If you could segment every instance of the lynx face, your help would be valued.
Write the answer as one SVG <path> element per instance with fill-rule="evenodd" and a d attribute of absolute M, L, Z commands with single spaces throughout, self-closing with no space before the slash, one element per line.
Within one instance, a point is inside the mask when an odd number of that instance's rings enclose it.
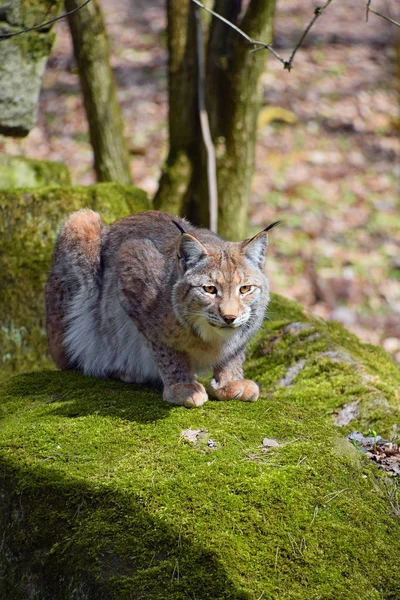
<path fill-rule="evenodd" d="M 267 240 L 265 235 L 259 235 L 256 239 L 240 243 L 229 243 L 225 242 L 207 247 L 203 245 L 193 236 L 185 234 L 180 241 L 178 252 L 181 267 L 182 277 L 174 288 L 174 311 L 179 320 L 192 329 L 205 341 L 222 340 L 258 325 L 263 316 L 269 300 L 269 286 L 262 269 Z"/>

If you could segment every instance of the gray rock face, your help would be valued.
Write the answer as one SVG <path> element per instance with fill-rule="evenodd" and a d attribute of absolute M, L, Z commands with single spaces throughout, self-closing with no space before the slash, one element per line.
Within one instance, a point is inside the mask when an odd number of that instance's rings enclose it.
<path fill-rule="evenodd" d="M 35 124 L 36 120 L 36 112 L 40 90 L 42 77 L 54 39 L 54 35 L 48 27 L 40 31 L 31 31 L 9 39 L 0 40 L 0 134 L 23 137 L 28 134 Z M 0 35 L 16 32 L 45 22 L 56 16 L 59 12 L 62 4 L 59 0 L 55 2 L 46 2 L 33 1 L 27 6 L 20 0 L 16 2 L 0 2 Z"/>

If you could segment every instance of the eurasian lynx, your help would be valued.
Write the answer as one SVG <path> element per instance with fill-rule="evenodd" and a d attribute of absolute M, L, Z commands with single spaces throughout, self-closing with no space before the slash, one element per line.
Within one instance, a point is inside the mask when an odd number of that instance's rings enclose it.
<path fill-rule="evenodd" d="M 245 401 L 255 401 L 260 392 L 254 381 L 243 379 L 243 366 L 246 343 L 261 326 L 269 300 L 269 285 L 262 269 L 267 241 L 267 231 L 278 223 L 272 224 L 253 238 L 240 243 L 226 242 L 208 230 L 195 228 L 185 221 L 163 212 L 149 211 L 122 219 L 107 227 L 102 224 L 99 214 L 86 209 L 72 214 L 63 227 L 56 242 L 52 267 L 46 289 L 47 330 L 50 352 L 59 368 L 79 370 L 88 375 L 119 378 L 124 381 L 163 386 L 163 396 L 166 401 L 188 407 L 199 407 L 208 399 L 205 387 L 196 381 L 195 373 L 212 368 L 214 373 L 209 392 L 219 400 L 235 398 Z"/>

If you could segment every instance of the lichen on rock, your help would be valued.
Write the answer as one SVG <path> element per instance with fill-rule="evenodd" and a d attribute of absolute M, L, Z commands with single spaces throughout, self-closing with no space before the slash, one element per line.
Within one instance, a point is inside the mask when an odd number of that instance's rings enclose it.
<path fill-rule="evenodd" d="M 85 187 L 51 187 L 10 192 L 0 190 L 0 380 L 17 372 L 53 367 L 48 354 L 45 328 L 44 287 L 49 269 L 56 236 L 63 221 L 69 213 L 84 207 L 89 207 L 101 213 L 104 222 L 108 223 L 133 213 L 148 209 L 149 204 L 145 193 L 133 187 L 106 183 Z"/>

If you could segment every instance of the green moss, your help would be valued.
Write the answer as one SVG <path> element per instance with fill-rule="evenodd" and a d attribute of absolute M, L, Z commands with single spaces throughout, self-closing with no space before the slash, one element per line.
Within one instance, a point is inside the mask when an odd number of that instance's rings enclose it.
<path fill-rule="evenodd" d="M 56 235 L 66 215 L 80 208 L 89 207 L 100 212 L 106 224 L 130 214 L 150 208 L 145 193 L 135 188 L 111 183 L 84 187 L 51 187 L 34 190 L 20 190 L 16 192 L 0 192 L 0 379 L 24 370 L 38 370 L 52 365 L 48 355 L 45 331 L 44 287 L 50 265 Z"/>
<path fill-rule="evenodd" d="M 261 596 L 275 600 L 344 599 L 393 600 L 399 598 L 400 521 L 392 514 L 389 501 L 390 482 L 375 471 L 326 419 L 314 397 L 304 406 L 290 393 L 279 399 L 267 393 L 258 403 L 208 402 L 204 407 L 190 411 L 164 403 L 158 395 L 143 387 L 88 378 L 72 373 L 43 372 L 15 377 L 0 387 L 0 489 L 0 528 L 3 534 L 0 550 L 0 596 L 9 600 L 42 599 L 116 599 L 147 598 L 153 600 L 219 599 L 254 600 Z M 211 453 L 204 452 L 180 439 L 181 430 L 205 428 L 218 446 Z M 261 447 L 263 437 L 275 438 L 285 445 L 263 453 Z M 270 357 L 263 357 L 264 369 L 268 369 Z M 304 375 L 302 385 L 313 382 Z"/>
<path fill-rule="evenodd" d="M 293 403 L 306 415 L 309 406 L 314 413 L 318 409 L 320 415 L 337 416 L 340 410 L 351 403 L 356 403 L 357 414 L 344 428 L 345 433 L 358 428 L 365 432 L 372 427 L 382 435 L 392 438 L 399 434 L 400 414 L 399 390 L 400 386 L 400 370 L 390 355 L 381 348 L 364 343 L 338 323 L 325 321 L 305 311 L 295 302 L 274 295 L 269 309 L 270 319 L 252 342 L 248 354 L 248 374 L 261 383 L 263 390 L 279 404 L 288 402 Z M 281 385 L 281 381 L 288 373 L 288 369 L 296 365 L 300 368 L 292 384 L 287 387 Z"/>
<path fill-rule="evenodd" d="M 47 59 L 51 52 L 55 39 L 55 35 L 53 31 L 46 32 L 45 34 L 34 31 L 13 38 L 13 44 L 20 52 L 22 57 L 26 60 L 37 62 L 44 58 Z"/>
<path fill-rule="evenodd" d="M 0 157 L 0 190 L 8 190 L 20 188 L 27 188 L 40 187 L 52 185 L 71 185 L 71 179 L 68 167 L 62 163 L 50 161 L 31 159 L 21 156 L 10 156 L 4 155 Z"/>

